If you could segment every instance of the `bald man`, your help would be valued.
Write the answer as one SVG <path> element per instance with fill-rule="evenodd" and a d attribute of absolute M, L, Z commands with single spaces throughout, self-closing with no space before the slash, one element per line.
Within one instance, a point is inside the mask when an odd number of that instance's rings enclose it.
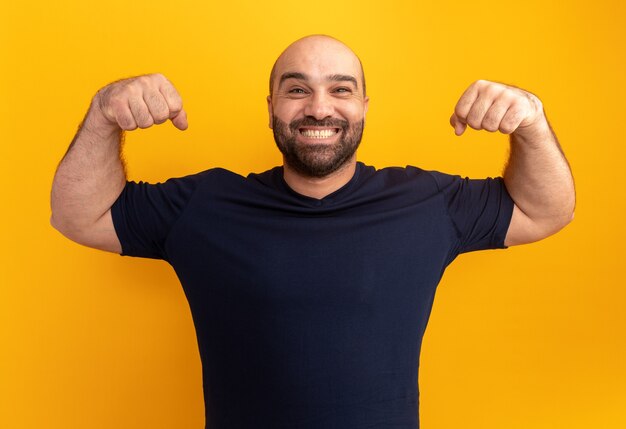
<path fill-rule="evenodd" d="M 127 181 L 119 147 L 124 132 L 170 121 L 179 129 L 187 129 L 186 113 L 176 88 L 163 75 L 147 75 L 115 82 L 97 92 L 85 119 L 57 170 L 52 189 L 52 225 L 69 238 L 81 244 L 127 256 L 163 259 L 173 266 L 183 286 L 195 324 L 202 363 L 207 429 L 313 428 L 419 428 L 418 366 L 421 344 L 437 286 L 446 267 L 461 253 L 485 249 L 499 249 L 539 240 L 561 230 L 573 217 L 575 198 L 572 174 L 537 96 L 501 82 L 475 81 L 461 96 L 449 121 L 459 136 L 467 127 L 510 135 L 511 153 L 503 177 L 470 179 L 411 166 L 376 169 L 355 160 L 369 103 L 361 61 L 347 46 L 332 37 L 317 35 L 295 41 L 278 57 L 270 76 L 269 122 L 284 165 L 245 177 L 217 168 L 155 184 Z"/>

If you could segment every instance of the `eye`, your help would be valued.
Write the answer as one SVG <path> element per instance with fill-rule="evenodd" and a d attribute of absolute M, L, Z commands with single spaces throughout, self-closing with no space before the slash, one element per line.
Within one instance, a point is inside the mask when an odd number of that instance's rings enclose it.
<path fill-rule="evenodd" d="M 289 90 L 289 93 L 299 94 L 303 94 L 306 92 L 301 88 L 297 87 Z"/>
<path fill-rule="evenodd" d="M 350 88 L 346 87 L 340 87 L 336 89 L 335 92 L 342 93 L 350 93 L 353 91 Z"/>

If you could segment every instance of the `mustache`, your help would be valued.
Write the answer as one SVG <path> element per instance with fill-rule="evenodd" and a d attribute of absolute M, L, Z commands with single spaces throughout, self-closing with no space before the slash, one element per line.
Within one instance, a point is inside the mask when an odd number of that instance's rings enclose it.
<path fill-rule="evenodd" d="M 313 117 L 306 117 L 290 122 L 289 127 L 292 132 L 297 132 L 301 127 L 306 126 L 331 127 L 336 128 L 340 128 L 343 130 L 347 130 L 349 126 L 349 122 L 341 119 L 333 118 L 325 118 L 321 120 L 318 120 Z"/>

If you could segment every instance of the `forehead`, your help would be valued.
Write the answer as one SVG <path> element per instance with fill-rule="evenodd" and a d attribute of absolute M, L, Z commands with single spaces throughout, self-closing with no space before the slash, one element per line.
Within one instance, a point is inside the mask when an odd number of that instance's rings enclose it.
<path fill-rule="evenodd" d="M 349 75 L 353 76 L 360 81 L 360 64 L 358 59 L 354 53 L 344 45 L 337 41 L 330 39 L 309 39 L 299 41 L 288 47 L 279 58 L 276 64 L 275 77 L 279 78 L 283 73 L 298 72 L 303 73 L 311 77 L 311 79 L 321 79 L 329 75 L 338 74 Z"/>

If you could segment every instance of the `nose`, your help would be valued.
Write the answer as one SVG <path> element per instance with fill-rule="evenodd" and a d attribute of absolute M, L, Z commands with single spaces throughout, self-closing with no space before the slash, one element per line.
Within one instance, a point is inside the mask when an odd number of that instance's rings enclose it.
<path fill-rule="evenodd" d="M 304 115 L 316 118 L 317 120 L 321 120 L 327 117 L 331 117 L 334 112 L 334 107 L 330 96 L 322 92 L 316 92 L 309 98 L 305 108 Z"/>

